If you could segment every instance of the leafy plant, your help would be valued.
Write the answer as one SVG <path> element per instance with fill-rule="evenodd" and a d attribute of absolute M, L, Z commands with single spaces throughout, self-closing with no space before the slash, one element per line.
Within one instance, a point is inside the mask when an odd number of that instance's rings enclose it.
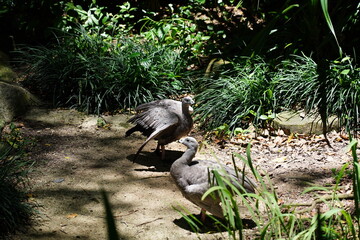
<path fill-rule="evenodd" d="M 233 63 L 233 70 L 227 70 L 220 73 L 218 79 L 206 77 L 197 80 L 197 91 L 196 102 L 199 104 L 195 111 L 202 127 L 206 127 L 206 129 L 211 129 L 227 123 L 231 131 L 246 124 L 250 121 L 254 121 L 254 123 L 259 123 L 260 116 L 273 109 L 275 105 L 273 91 L 274 87 L 269 70 L 269 65 L 264 62 L 259 58 L 245 58 Z M 244 118 L 247 121 L 243 122 Z"/>
<path fill-rule="evenodd" d="M 357 154 L 356 150 L 358 142 L 356 140 L 352 139 L 349 145 L 353 158 L 353 174 L 352 176 L 353 182 L 354 201 L 355 207 L 355 216 L 357 220 L 358 227 L 360 227 L 360 168 Z M 360 238 L 360 234 L 358 237 Z"/>
<path fill-rule="evenodd" d="M 0 238 L 5 236 L 28 224 L 29 224 L 30 218 L 34 213 L 34 211 L 30 204 L 26 203 L 27 175 L 31 167 L 32 163 L 24 159 L 24 148 L 28 143 L 21 135 L 16 127 L 12 123 L 10 126 L 10 133 L 3 135 L 0 141 Z"/>
<path fill-rule="evenodd" d="M 62 18 L 62 21 L 57 27 L 63 31 L 72 33 L 77 30 L 79 25 L 85 29 L 87 33 L 91 35 L 96 34 L 100 34 L 110 40 L 114 37 L 130 32 L 134 24 L 130 24 L 130 20 L 135 17 L 134 12 L 137 8 L 131 6 L 129 2 L 126 2 L 121 5 L 118 5 L 118 13 L 109 12 L 105 6 L 99 6 L 96 1 L 97 0 L 92 0 L 92 2 L 88 8 L 89 9 L 85 9 L 80 5 L 75 5 L 72 1 L 66 3 L 64 10 L 64 14 Z"/>
<path fill-rule="evenodd" d="M 228 239 L 244 239 L 243 232 L 242 218 L 241 214 L 238 210 L 238 205 L 244 206 L 256 225 L 257 233 L 253 237 L 257 239 L 359 239 L 359 215 L 352 216 L 350 212 L 341 207 L 341 199 L 350 197 L 338 193 L 340 183 L 349 165 L 345 164 L 335 177 L 335 185 L 332 187 L 311 187 L 305 190 L 303 194 L 320 191 L 327 194 L 318 195 L 311 206 L 298 210 L 299 204 L 283 204 L 279 201 L 276 191 L 267 175 L 262 176 L 252 162 L 250 154 L 250 145 L 248 145 L 246 158 L 235 153 L 234 156 L 238 159 L 242 160 L 249 169 L 258 183 L 257 192 L 253 194 L 249 193 L 243 194 L 221 174 L 214 172 L 215 181 L 218 184 L 210 189 L 204 194 L 203 198 L 210 194 L 216 194 L 220 196 L 225 218 L 225 221 L 218 220 L 217 224 L 219 224 L 227 230 L 228 234 Z M 322 204 L 330 208 L 322 214 L 318 206 L 316 214 L 309 214 L 318 204 Z M 200 229 L 201 225 L 197 225 L 195 221 L 190 221 L 194 229 Z M 357 157 L 355 152 L 353 152 L 354 160 L 354 164 L 357 165 Z M 354 150 L 357 147 L 354 141 L 349 147 Z M 357 195 L 359 190 L 354 183 L 354 191 Z M 355 166 L 354 171 L 359 171 Z M 234 198 L 236 194 L 239 198 Z M 357 210 L 360 205 L 356 205 Z"/>
<path fill-rule="evenodd" d="M 210 37 L 205 33 L 201 31 L 198 31 L 198 27 L 194 20 L 186 18 L 191 16 L 191 11 L 192 9 L 190 5 L 184 6 L 179 7 L 179 13 L 175 12 L 172 4 L 169 4 L 170 14 L 169 18 L 163 18 L 159 20 L 155 20 L 149 16 L 145 17 L 139 21 L 142 25 L 140 32 L 147 40 L 154 41 L 158 42 L 158 44 L 168 44 L 182 48 L 182 50 L 188 52 L 189 56 L 197 57 L 202 54 L 204 54 L 205 48 Z"/>
<path fill-rule="evenodd" d="M 278 104 L 287 108 L 294 108 L 298 104 L 305 108 L 308 112 L 316 108 L 320 101 L 316 97 L 317 88 L 318 88 L 316 81 L 317 77 L 316 72 L 316 64 L 311 58 L 304 56 L 293 56 L 293 58 L 284 60 L 280 63 L 282 64 L 277 67 L 276 77 L 274 79 L 277 84 L 275 89 L 275 93 L 278 100 Z"/>
<path fill-rule="evenodd" d="M 277 68 L 274 79 L 276 83 L 275 94 L 279 105 L 288 108 L 303 107 L 308 112 L 316 112 L 319 107 L 321 98 L 318 93 L 320 89 L 317 78 L 316 63 L 310 58 L 306 56 L 293 56 L 293 57 L 283 61 Z M 330 66 L 329 76 L 326 81 L 327 89 L 326 99 L 327 105 L 326 107 L 327 115 L 336 115 L 340 118 L 342 125 L 347 126 L 354 130 L 358 128 L 359 116 L 359 104 L 356 104 L 360 101 L 359 92 L 360 87 L 359 77 L 360 71 L 353 65 L 348 57 L 338 61 L 334 61 Z"/>
<path fill-rule="evenodd" d="M 40 95 L 46 100 L 50 100 L 54 106 L 60 106 L 73 107 L 91 113 L 100 113 L 104 111 L 112 111 L 119 108 L 133 107 L 141 103 L 156 99 L 179 94 L 190 89 L 187 78 L 182 78 L 180 74 L 185 70 L 186 63 L 182 57 L 182 50 L 167 45 L 156 45 L 146 41 L 124 37 L 116 39 L 112 42 L 104 41 L 104 37 L 100 35 L 90 35 L 81 27 L 75 35 L 66 35 L 58 41 L 58 44 L 50 48 L 44 47 L 26 47 L 17 52 L 19 64 L 27 67 L 24 84 L 30 88 L 38 90 Z"/>
<path fill-rule="evenodd" d="M 251 131 L 247 129 L 237 128 L 235 128 L 234 131 L 234 135 L 242 135 L 250 133 Z"/>
<path fill-rule="evenodd" d="M 216 138 L 221 139 L 228 138 L 230 137 L 232 132 L 231 132 L 228 124 L 224 124 L 218 127 L 213 130 L 214 133 Z"/>

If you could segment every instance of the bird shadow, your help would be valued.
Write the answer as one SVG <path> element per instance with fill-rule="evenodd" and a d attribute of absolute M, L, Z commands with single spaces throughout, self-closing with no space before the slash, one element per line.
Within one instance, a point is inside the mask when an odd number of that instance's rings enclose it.
<path fill-rule="evenodd" d="M 182 156 L 183 152 L 182 151 L 170 150 L 166 150 L 165 156 L 165 160 L 161 160 L 160 155 L 155 152 L 144 152 L 140 153 L 136 159 L 134 161 L 136 154 L 131 154 L 127 156 L 127 159 L 132 162 L 142 166 L 145 168 L 137 168 L 133 170 L 138 171 L 159 172 L 168 172 L 173 162 Z"/>
<path fill-rule="evenodd" d="M 205 222 L 203 222 L 199 219 L 201 219 L 200 214 L 196 215 L 187 215 L 173 221 L 177 226 L 184 229 L 185 230 L 196 233 L 210 233 L 208 232 L 214 233 L 227 232 L 228 230 L 226 227 L 228 224 L 225 219 L 218 218 L 214 216 L 209 217 L 209 216 L 206 217 Z M 242 225 L 243 229 L 251 229 L 255 227 L 256 227 L 256 224 L 253 220 L 249 219 L 242 219 Z"/>

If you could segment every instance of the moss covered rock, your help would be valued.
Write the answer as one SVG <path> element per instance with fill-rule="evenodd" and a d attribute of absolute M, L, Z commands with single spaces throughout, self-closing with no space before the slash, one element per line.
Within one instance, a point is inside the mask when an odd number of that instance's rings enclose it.
<path fill-rule="evenodd" d="M 7 122 L 11 122 L 14 117 L 22 115 L 27 111 L 30 106 L 39 104 L 39 101 L 30 93 L 25 89 L 21 87 L 14 83 L 5 82 L 0 80 L 0 129 Z"/>
<path fill-rule="evenodd" d="M 25 89 L 21 87 L 16 83 L 14 82 L 17 78 L 16 74 L 11 68 L 9 64 L 8 56 L 0 51 L 0 130 L 7 123 L 12 121 L 14 117 L 19 116 L 24 114 L 30 106 L 39 104 L 39 101 L 31 94 Z"/>

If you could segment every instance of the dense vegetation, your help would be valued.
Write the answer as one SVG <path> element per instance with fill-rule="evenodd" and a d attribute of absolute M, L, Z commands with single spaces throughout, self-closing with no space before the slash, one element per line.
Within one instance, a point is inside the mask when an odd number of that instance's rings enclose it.
<path fill-rule="evenodd" d="M 202 126 L 212 129 L 227 123 L 231 130 L 250 121 L 258 124 L 281 109 L 297 107 L 305 108 L 309 112 L 318 111 L 324 122 L 329 114 L 336 114 L 344 125 L 356 130 L 359 120 L 359 70 L 356 64 L 356 54 L 358 50 L 358 36 L 351 33 L 359 30 L 359 5 L 349 0 L 340 4 L 326 1 L 306 1 L 301 4 L 289 1 L 281 5 L 268 1 L 259 2 L 258 6 L 246 1 L 238 3 L 231 1 L 222 2 L 194 0 L 182 3 L 173 2 L 168 4 L 156 0 L 145 3 L 128 3 L 117 4 L 94 0 L 69 2 L 65 1 L 50 5 L 45 1 L 29 1 L 29 7 L 37 10 L 52 15 L 52 21 L 46 22 L 48 15 L 41 15 L 26 26 L 29 16 L 17 1 L 9 1 L 1 13 L 2 19 L 11 19 L 12 13 L 17 12 L 22 14 L 18 20 L 19 30 L 14 31 L 13 42 L 17 47 L 16 58 L 21 66 L 26 66 L 23 83 L 55 106 L 73 107 L 91 113 L 98 113 L 133 107 L 140 103 L 156 99 L 190 93 L 195 93 L 199 106 L 196 110 Z M 217 69 L 217 74 L 202 74 L 207 64 L 214 58 L 225 59 L 231 67 Z M 48 43 L 44 46 L 22 47 L 16 44 L 22 39 L 21 33 L 34 34 L 32 40 Z M 8 25 L 4 30 L 10 31 Z"/>
<path fill-rule="evenodd" d="M 39 47 L 23 48 L 20 53 L 22 63 L 28 64 L 27 70 L 30 74 L 26 78 L 24 84 L 35 91 L 46 100 L 50 100 L 54 106 L 60 106 L 73 107 L 86 112 L 99 114 L 105 111 L 113 111 L 120 108 L 132 107 L 142 103 L 176 94 L 189 89 L 188 85 L 185 80 L 179 81 L 178 76 L 186 67 L 182 51 L 171 46 L 161 46 L 148 42 L 141 43 L 125 37 L 116 39 L 116 44 L 105 42 L 102 36 L 91 36 L 83 30 L 80 35 L 72 35 L 59 40 L 59 44 L 51 48 Z"/>
<path fill-rule="evenodd" d="M 357 64 L 359 48 L 359 16 L 360 4 L 353 0 L 337 1 L 318 0 L 277 2 L 273 1 L 221 1 L 199 0 L 177 1 L 129 1 L 81 0 L 52 2 L 43 0 L 39 1 L 6 0 L 0 7 L 0 23 L 1 47 L 10 51 L 14 63 L 23 74 L 21 83 L 54 106 L 70 107 L 91 113 L 100 113 L 134 107 L 143 102 L 190 93 L 195 95 L 197 104 L 195 111 L 197 122 L 208 131 L 224 125 L 231 132 L 250 123 L 261 126 L 282 110 L 302 108 L 311 113 L 317 112 L 322 118 L 326 131 L 326 120 L 329 115 L 337 115 L 342 125 L 355 132 L 359 130 L 360 116 L 360 70 Z M 312 232 L 303 232 L 311 239 L 320 225 L 333 221 L 339 224 L 345 219 L 348 228 L 341 234 L 354 237 L 355 221 L 358 225 L 358 212 L 355 220 L 339 210 L 343 217 L 334 219 L 335 210 L 322 218 L 309 220 L 305 225 L 291 214 L 285 215 L 278 212 L 277 205 L 272 205 L 275 209 L 268 214 L 277 225 L 266 225 L 262 233 L 267 234 L 269 229 L 278 237 L 292 238 L 310 224 Z M 276 192 L 264 188 L 264 201 L 266 205 L 276 202 Z M 354 185 L 358 184 L 357 159 L 354 153 Z M 338 237 L 329 233 L 326 239 L 333 239 Z M 266 223 L 259 219 L 259 226 Z"/>
<path fill-rule="evenodd" d="M 32 164 L 25 156 L 25 148 L 30 142 L 26 139 L 22 137 L 18 129 L 14 125 L 10 125 L 10 129 L 8 133 L 2 135 L 0 139 L 0 238 L 1 238 L 28 224 L 32 215 L 34 214 L 34 210 L 30 203 L 28 203 L 28 197 L 25 193 L 29 190 L 28 187 L 27 174 L 30 169 Z"/>

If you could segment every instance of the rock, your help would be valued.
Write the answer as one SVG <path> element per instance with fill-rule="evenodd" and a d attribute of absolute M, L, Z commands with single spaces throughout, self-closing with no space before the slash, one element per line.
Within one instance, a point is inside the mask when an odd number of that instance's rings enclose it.
<path fill-rule="evenodd" d="M 220 72 L 225 70 L 227 69 L 231 69 L 232 65 L 231 66 L 231 62 L 218 58 L 213 58 L 209 63 L 206 69 L 204 77 L 212 77 L 216 78 L 219 76 Z"/>
<path fill-rule="evenodd" d="M 17 74 L 10 68 L 9 62 L 9 58 L 4 52 L 0 51 L 0 81 L 11 82 L 12 82 L 17 78 Z"/>
<path fill-rule="evenodd" d="M 7 122 L 11 122 L 14 117 L 22 115 L 26 112 L 29 107 L 39 104 L 39 102 L 33 95 L 23 88 L 15 84 L 8 83 L 6 82 L 0 81 L 0 124 L 3 124 Z M 0 125 L 0 129 L 1 127 L 4 125 Z"/>
<path fill-rule="evenodd" d="M 273 127 L 276 129 L 281 129 L 287 134 L 293 133 L 306 134 L 322 134 L 322 123 L 319 115 L 313 114 L 314 115 L 305 114 L 304 111 L 285 111 L 277 114 L 273 122 Z M 339 130 L 339 122 L 337 116 L 328 116 L 328 122 L 327 126 L 328 128 L 328 132 L 332 130 Z"/>
<path fill-rule="evenodd" d="M 66 179 L 62 178 L 59 178 L 52 181 L 55 183 L 60 183 L 64 181 Z"/>
<path fill-rule="evenodd" d="M 16 73 L 14 73 L 8 64 L 8 60 L 6 55 L 0 52 L 0 129 L 2 129 L 5 124 L 12 121 L 14 117 L 19 116 L 24 114 L 30 106 L 37 105 L 40 103 L 33 95 L 23 88 L 17 84 L 13 82 L 17 77 Z"/>
<path fill-rule="evenodd" d="M 17 76 L 15 72 L 13 72 L 11 68 L 7 66 L 0 66 L 0 80 L 2 80 L 2 81 L 11 83 L 12 82 L 17 78 Z"/>

